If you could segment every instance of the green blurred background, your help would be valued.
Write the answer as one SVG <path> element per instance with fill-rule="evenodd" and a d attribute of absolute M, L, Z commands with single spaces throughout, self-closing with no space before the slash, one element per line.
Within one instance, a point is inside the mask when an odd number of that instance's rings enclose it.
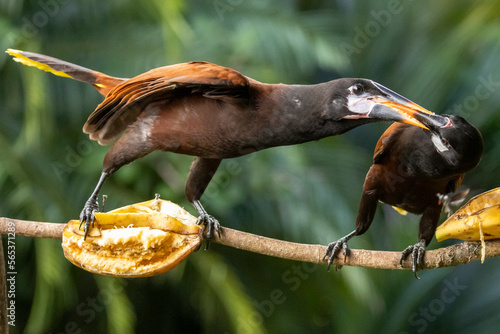
<path fill-rule="evenodd" d="M 220 0 L 209 1 L 53 0 L 0 0 L 0 50 L 14 48 L 46 54 L 120 77 L 130 77 L 159 66 L 202 59 L 233 68 L 259 81 L 308 84 L 344 77 L 369 77 L 435 112 L 461 114 L 482 131 L 486 151 L 480 165 L 466 176 L 464 183 L 473 195 L 499 186 L 500 118 L 500 2 L 496 0 L 474 1 L 439 0 L 407 1 L 390 0 L 378 1 L 266 1 Z M 185 332 L 216 333 L 446 333 L 497 333 L 500 323 L 500 261 L 492 258 L 458 267 L 424 271 L 417 282 L 411 272 L 345 267 L 340 271 L 256 255 L 214 244 L 209 251 L 197 251 L 173 271 L 151 278 L 124 280 L 93 275 L 71 265 L 62 254 L 59 240 L 18 237 L 16 241 L 16 327 L 11 327 L 12 333 L 166 333 Z M 203 199 L 206 208 L 226 226 L 288 241 L 326 244 L 353 230 L 362 187 L 376 141 L 389 123 L 379 123 L 360 127 L 344 135 L 298 146 L 274 148 L 223 163 Z M 102 98 L 91 86 L 16 64 L 8 55 L 0 52 L 0 216 L 61 223 L 76 218 L 97 181 L 106 149 L 89 140 L 80 128 Z M 104 186 L 108 209 L 150 199 L 157 193 L 195 212 L 182 193 L 192 157 L 156 152 L 119 170 Z M 350 247 L 399 251 L 417 241 L 418 216 L 402 216 L 381 203 L 370 231 L 350 242 Z M 454 243 L 432 241 L 430 249 Z"/>

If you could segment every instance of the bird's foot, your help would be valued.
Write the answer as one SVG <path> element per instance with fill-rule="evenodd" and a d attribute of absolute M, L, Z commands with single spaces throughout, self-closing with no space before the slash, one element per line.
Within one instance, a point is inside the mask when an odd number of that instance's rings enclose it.
<path fill-rule="evenodd" d="M 403 261 L 412 253 L 412 270 L 416 278 L 419 279 L 417 272 L 420 270 L 423 263 L 423 259 L 425 252 L 425 244 L 426 246 L 425 240 L 421 239 L 417 244 L 408 246 L 401 254 L 400 265 L 402 265 Z"/>
<path fill-rule="evenodd" d="M 206 213 L 203 213 L 198 217 L 197 222 L 198 225 L 204 225 L 206 230 L 205 236 L 206 240 L 206 249 L 208 249 L 210 244 L 210 241 L 214 239 L 215 237 L 215 233 L 220 239 L 221 233 L 221 228 L 220 224 L 217 219 L 213 217 L 213 216 Z"/>
<path fill-rule="evenodd" d="M 80 224 L 79 229 L 83 224 L 84 236 L 84 240 L 85 240 L 88 234 L 91 223 L 93 228 L 94 227 L 95 217 L 94 213 L 99 210 L 98 209 L 98 204 L 97 197 L 91 197 L 86 203 L 83 209 L 80 214 Z"/>
<path fill-rule="evenodd" d="M 344 262 L 346 261 L 347 255 L 348 257 L 350 251 L 348 247 L 347 242 L 350 238 L 349 235 L 332 242 L 327 246 L 323 259 L 324 261 L 327 257 L 328 259 L 327 264 L 328 262 L 328 266 L 327 270 L 329 270 L 331 265 L 333 262 L 335 258 L 339 253 L 341 248 L 344 256 Z M 342 266 L 337 264 L 336 269 L 340 269 Z"/>

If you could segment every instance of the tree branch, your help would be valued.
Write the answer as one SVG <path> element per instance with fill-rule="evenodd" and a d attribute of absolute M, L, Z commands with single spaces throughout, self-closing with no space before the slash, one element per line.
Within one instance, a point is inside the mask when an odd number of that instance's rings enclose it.
<path fill-rule="evenodd" d="M 300 244 L 269 238 L 227 228 L 222 228 L 220 239 L 217 235 L 211 242 L 243 250 L 270 256 L 291 260 L 321 264 L 326 264 L 323 258 L 326 247 L 321 245 Z M 447 247 L 426 251 L 424 259 L 423 269 L 429 269 L 461 265 L 480 259 L 481 255 L 481 242 L 464 242 Z M 398 263 L 402 252 L 386 251 L 376 251 L 352 249 L 344 264 L 342 254 L 333 263 L 339 265 L 354 266 L 383 269 L 411 269 L 411 260 L 407 259 L 402 266 Z M 15 224 L 15 234 L 31 237 L 61 238 L 65 224 L 37 222 L 6 218 L 0 218 L 0 234 L 8 234 L 9 222 Z M 495 257 L 500 255 L 500 240 L 486 241 L 486 257 Z"/>

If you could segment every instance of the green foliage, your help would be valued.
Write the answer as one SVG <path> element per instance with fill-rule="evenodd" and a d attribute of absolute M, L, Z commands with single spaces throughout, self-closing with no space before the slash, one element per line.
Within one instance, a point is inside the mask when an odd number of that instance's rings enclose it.
<path fill-rule="evenodd" d="M 481 129 L 485 142 L 485 155 L 480 165 L 466 176 L 465 184 L 475 194 L 499 186 L 500 118 L 500 26 L 498 1 L 367 1 L 158 1 L 25 1 L 0 0 L 0 49 L 15 48 L 44 53 L 116 76 L 129 77 L 162 65 L 193 60 L 206 60 L 236 69 L 262 82 L 315 83 L 345 76 L 373 78 L 435 112 L 460 114 Z M 329 332 L 367 333 L 496 332 L 500 322 L 496 313 L 500 298 L 498 259 L 487 259 L 484 265 L 475 263 L 460 267 L 422 272 L 417 282 L 410 272 L 395 272 L 344 267 L 340 272 L 327 272 L 325 267 L 283 261 L 213 245 L 209 251 L 196 252 L 170 273 L 147 279 L 125 280 L 92 276 L 64 260 L 58 241 L 16 238 L 17 255 L 17 326 L 11 328 L 12 333 L 107 332 L 226 332 L 230 333 Z M 205 207 L 225 225 L 254 233 L 299 242 L 327 244 L 353 230 L 364 176 L 371 163 L 372 150 L 386 123 L 360 127 L 342 136 L 293 147 L 275 148 L 222 163 L 204 198 Z M 91 87 L 16 64 L 0 52 L 0 195 L 0 216 L 60 222 L 76 218 L 98 179 L 105 150 L 79 131 L 86 118 L 102 98 Z M 194 212 L 182 194 L 191 157 L 156 152 L 118 171 L 104 186 L 108 209 L 152 198 L 156 192 Z M 349 243 L 354 248 L 400 250 L 416 241 L 418 217 L 402 217 L 381 204 L 370 231 Z"/>

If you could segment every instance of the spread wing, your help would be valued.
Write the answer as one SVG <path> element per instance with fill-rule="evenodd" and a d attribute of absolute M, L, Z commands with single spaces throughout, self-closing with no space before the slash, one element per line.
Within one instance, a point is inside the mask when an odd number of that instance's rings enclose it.
<path fill-rule="evenodd" d="M 117 86 L 107 94 L 104 100 L 89 117 L 83 128 L 84 132 L 90 135 L 91 139 L 96 140 L 103 145 L 113 140 L 125 130 L 127 126 L 133 123 L 148 104 L 157 101 L 168 101 L 187 94 L 199 94 L 209 98 L 222 100 L 235 103 L 247 99 L 249 92 L 249 79 L 235 70 L 206 62 L 191 62 L 157 68 L 125 81 Z"/>

